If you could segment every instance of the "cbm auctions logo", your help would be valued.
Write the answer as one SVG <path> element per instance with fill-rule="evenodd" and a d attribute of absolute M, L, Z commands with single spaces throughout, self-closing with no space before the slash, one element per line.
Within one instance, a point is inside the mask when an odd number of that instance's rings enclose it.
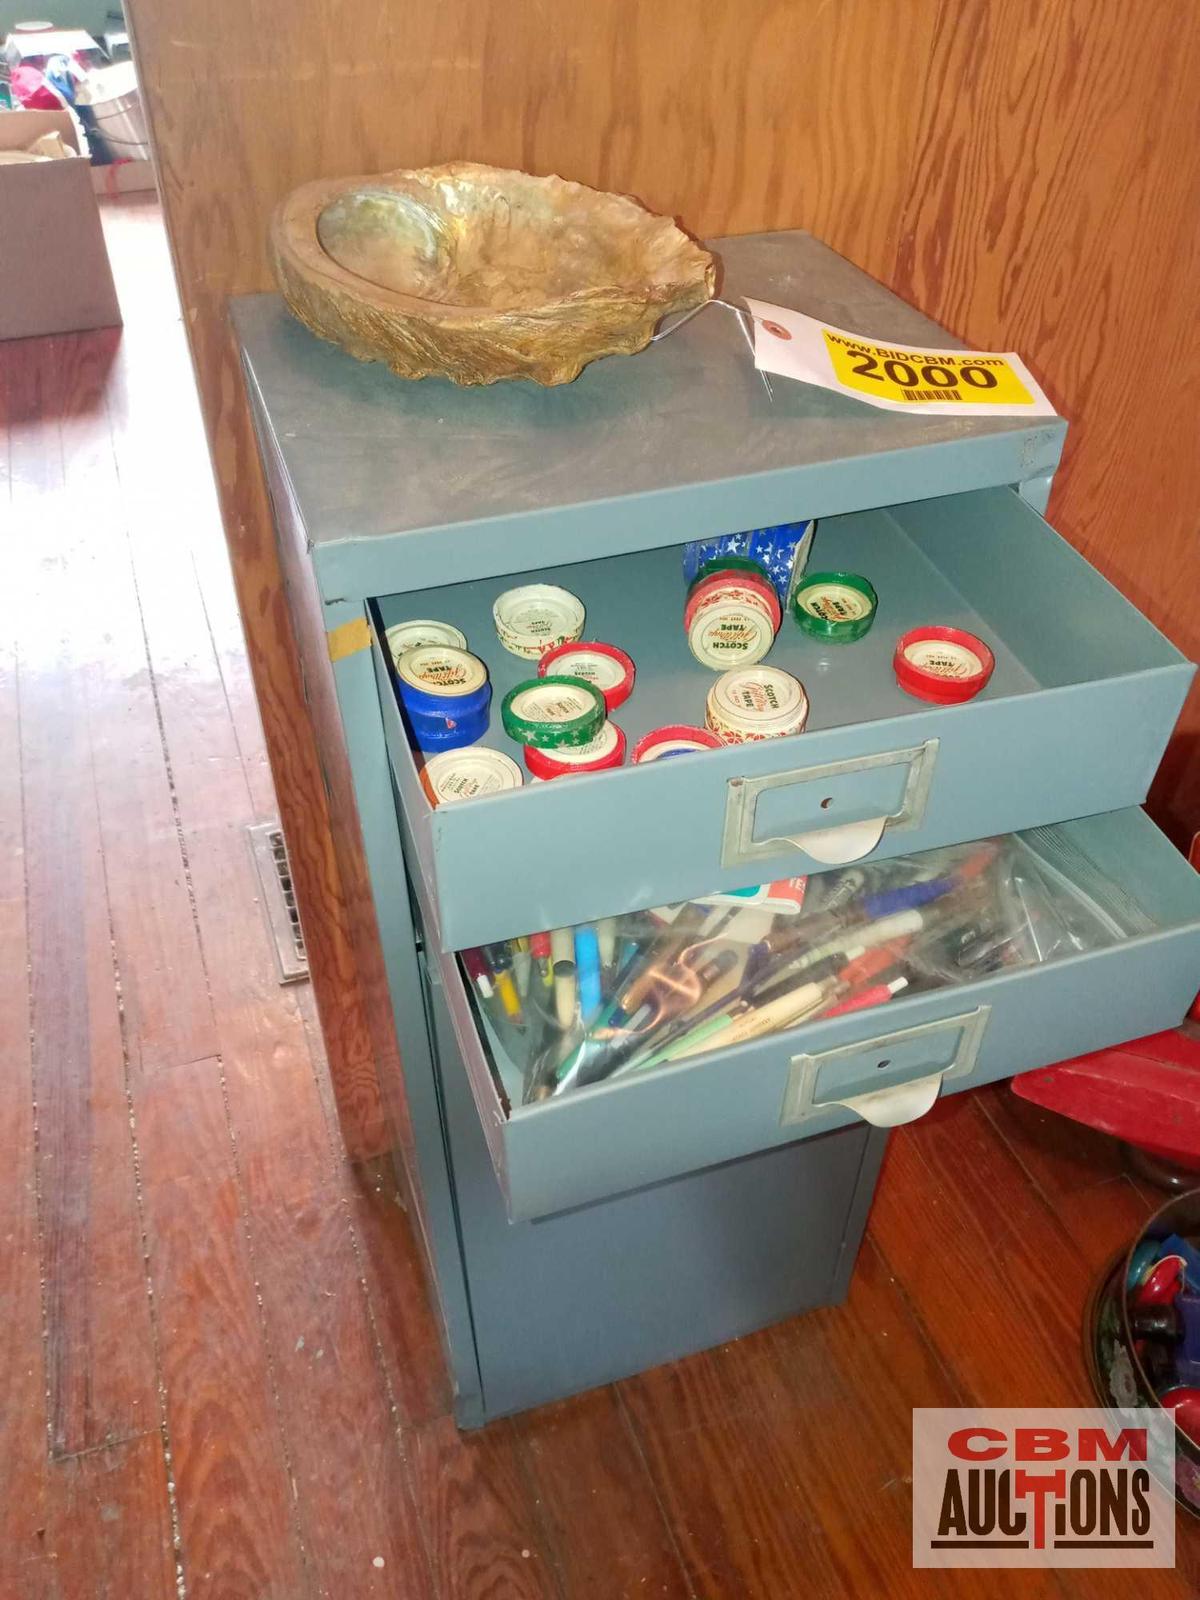
<path fill-rule="evenodd" d="M 1174 1442 L 1172 1418 L 1159 1410 L 921 1409 L 914 1411 L 914 1567 L 1174 1567 Z"/>

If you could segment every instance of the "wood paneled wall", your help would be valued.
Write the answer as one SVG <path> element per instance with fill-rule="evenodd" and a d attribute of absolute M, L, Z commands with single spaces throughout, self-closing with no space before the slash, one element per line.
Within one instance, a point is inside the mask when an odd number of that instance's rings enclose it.
<path fill-rule="evenodd" d="M 1196 99 L 1200 84 L 1200 6 L 1184 0 L 958 0 L 592 0 L 584 6 L 553 0 L 345 0 L 337 6 L 294 0 L 128 0 L 178 273 L 220 483 L 231 552 L 312 951 L 315 981 L 352 1151 L 367 1151 L 384 1137 L 372 1066 L 386 1032 L 359 885 L 346 885 L 329 838 L 326 792 L 305 718 L 262 489 L 224 314 L 228 295 L 272 286 L 264 252 L 265 223 L 276 199 L 304 180 L 468 157 L 631 191 L 701 234 L 806 226 L 971 342 L 1023 350 L 1073 425 L 1050 513 L 1059 527 L 1185 650 L 1200 655 L 1200 543 L 1193 535 L 1200 481 L 1194 402 L 1200 383 L 1195 297 L 1200 178 Z M 1193 696 L 1154 793 L 1155 812 L 1178 838 L 1200 824 L 1200 695 Z"/>

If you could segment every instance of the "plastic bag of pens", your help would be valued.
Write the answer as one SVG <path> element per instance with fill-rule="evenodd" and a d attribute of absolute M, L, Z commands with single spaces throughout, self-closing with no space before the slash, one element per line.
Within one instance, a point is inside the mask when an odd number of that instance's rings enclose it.
<path fill-rule="evenodd" d="M 884 1005 L 897 998 L 1095 949 L 1145 928 L 1144 915 L 1057 829 L 1050 828 L 844 869 L 737 893 L 722 893 L 463 952 L 462 961 L 489 1025 L 498 1073 L 510 1098 L 533 1103 L 855 1010 Z"/>

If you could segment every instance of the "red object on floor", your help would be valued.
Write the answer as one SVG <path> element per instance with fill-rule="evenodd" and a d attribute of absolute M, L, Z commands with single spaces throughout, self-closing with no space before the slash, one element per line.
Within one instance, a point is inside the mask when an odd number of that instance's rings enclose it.
<path fill-rule="evenodd" d="M 1158 1033 L 1013 1078 L 1012 1090 L 1024 1099 L 1163 1156 L 1189 1164 L 1200 1163 L 1200 1027 L 1186 1020 L 1179 1029 Z M 1200 869 L 1200 834 L 1196 835 L 1188 856 L 1192 865 Z M 1200 995 L 1188 1015 L 1200 1021 Z"/>

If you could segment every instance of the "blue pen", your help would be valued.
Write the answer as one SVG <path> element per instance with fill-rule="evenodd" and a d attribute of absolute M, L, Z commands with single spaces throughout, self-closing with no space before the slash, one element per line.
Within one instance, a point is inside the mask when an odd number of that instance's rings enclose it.
<path fill-rule="evenodd" d="M 585 1021 L 595 1015 L 602 1005 L 601 963 L 597 930 L 589 924 L 582 924 L 575 928 L 574 937 L 575 959 L 580 1015 Z"/>
<path fill-rule="evenodd" d="M 861 906 L 868 920 L 911 909 L 915 909 L 941 898 L 959 886 L 959 880 L 955 878 L 940 878 L 883 891 L 862 897 Z"/>

